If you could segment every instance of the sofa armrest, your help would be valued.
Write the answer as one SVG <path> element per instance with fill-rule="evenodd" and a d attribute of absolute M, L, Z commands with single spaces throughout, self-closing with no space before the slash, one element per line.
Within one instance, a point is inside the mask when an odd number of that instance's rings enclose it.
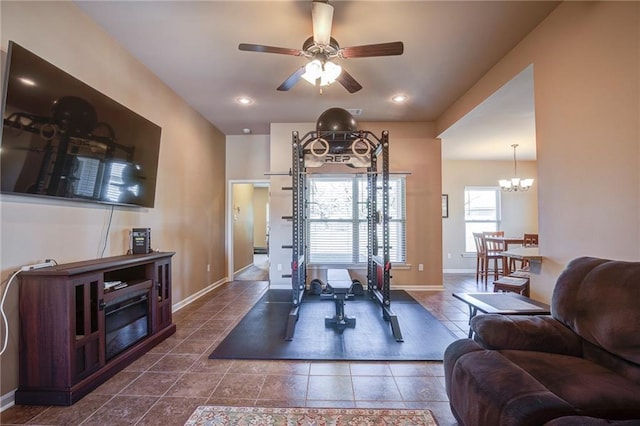
<path fill-rule="evenodd" d="M 499 349 L 524 350 L 555 353 L 582 357 L 582 339 L 567 327 L 550 316 L 526 316 L 487 314 L 473 317 L 470 326 L 474 333 L 474 340 L 487 349 Z"/>

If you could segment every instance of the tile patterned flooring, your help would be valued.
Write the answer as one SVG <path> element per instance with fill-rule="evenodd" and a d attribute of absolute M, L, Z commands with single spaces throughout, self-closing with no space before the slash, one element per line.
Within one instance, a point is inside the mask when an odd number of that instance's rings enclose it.
<path fill-rule="evenodd" d="M 440 426 L 456 424 L 448 405 L 441 362 L 333 362 L 210 360 L 208 355 L 260 297 L 267 288 L 267 282 L 235 281 L 223 285 L 175 313 L 176 333 L 161 343 L 71 407 L 31 406 L 14 406 L 0 413 L 0 424 L 61 425 L 182 425 L 198 405 L 221 405 L 299 407 L 354 407 L 431 409 Z M 445 291 L 410 293 L 459 337 L 467 337 L 468 306 L 450 295 L 455 291 L 486 291 L 483 284 L 477 285 L 472 274 L 446 274 L 444 280 Z"/>

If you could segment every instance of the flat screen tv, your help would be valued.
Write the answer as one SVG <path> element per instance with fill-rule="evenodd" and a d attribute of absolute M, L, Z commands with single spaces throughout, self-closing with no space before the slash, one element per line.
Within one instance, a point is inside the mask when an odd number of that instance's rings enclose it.
<path fill-rule="evenodd" d="M 161 130 L 158 126 L 34 54 L 14 42 L 10 42 L 7 55 L 2 108 L 3 123 L 0 148 L 0 181 L 2 193 L 46 197 L 129 206 L 154 207 Z"/>

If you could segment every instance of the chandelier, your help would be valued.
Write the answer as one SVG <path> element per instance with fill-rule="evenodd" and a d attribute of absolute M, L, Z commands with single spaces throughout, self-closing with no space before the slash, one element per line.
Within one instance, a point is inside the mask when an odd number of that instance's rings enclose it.
<path fill-rule="evenodd" d="M 516 150 L 519 145 L 517 144 L 512 144 L 513 149 L 514 167 L 514 176 L 510 179 L 503 179 L 499 180 L 500 188 L 504 191 L 512 192 L 513 191 L 526 191 L 530 189 L 533 184 L 534 180 L 533 178 L 520 179 L 517 175 L 517 169 Z"/>

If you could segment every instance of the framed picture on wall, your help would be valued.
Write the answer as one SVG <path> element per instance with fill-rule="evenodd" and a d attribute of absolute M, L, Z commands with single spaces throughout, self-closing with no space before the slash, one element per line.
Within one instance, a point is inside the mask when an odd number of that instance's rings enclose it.
<path fill-rule="evenodd" d="M 442 194 L 442 218 L 447 218 L 449 217 L 448 210 L 448 194 Z"/>

